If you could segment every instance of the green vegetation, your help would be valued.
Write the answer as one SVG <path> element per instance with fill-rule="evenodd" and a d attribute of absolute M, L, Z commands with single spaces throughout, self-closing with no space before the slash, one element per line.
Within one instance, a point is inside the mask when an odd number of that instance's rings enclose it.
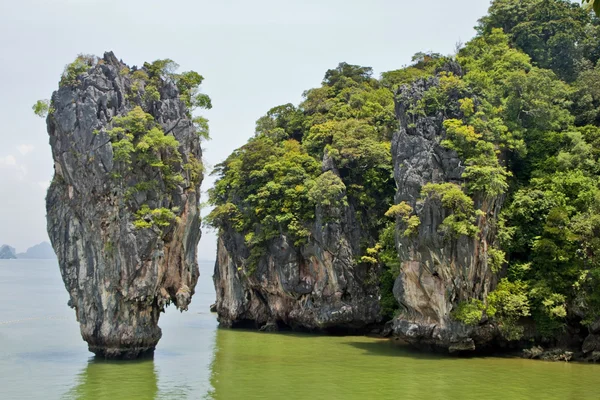
<path fill-rule="evenodd" d="M 518 339 L 522 333 L 521 320 L 532 317 L 540 337 L 553 338 L 568 324 L 590 324 L 600 316 L 600 217 L 600 19 L 584 8 L 567 0 L 494 0 L 488 15 L 480 20 L 475 37 L 450 58 L 436 53 L 417 53 L 408 67 L 383 73 L 380 80 L 374 79 L 370 68 L 343 63 L 326 73 L 321 87 L 307 90 L 300 105 L 285 104 L 274 108 L 257 121 L 255 136 L 215 169 L 219 179 L 209 197 L 215 208 L 208 218 L 210 224 L 222 230 L 231 229 L 243 235 L 252 257 L 245 273 L 251 273 L 269 240 L 284 235 L 301 247 L 311 236 L 311 226 L 320 214 L 325 222 L 336 222 L 345 206 L 355 210 L 363 237 L 357 261 L 372 268 L 381 267 L 378 273 L 383 314 L 389 318 L 398 307 L 390 291 L 401 269 L 395 246 L 397 240 L 411 240 L 419 235 L 420 218 L 408 203 L 395 204 L 389 139 L 397 127 L 394 115 L 393 93 L 400 87 L 420 80 L 427 83 L 421 98 L 407 106 L 408 130 L 417 128 L 416 122 L 425 115 L 442 123 L 445 134 L 440 145 L 457 153 L 465 170 L 460 179 L 451 183 L 425 183 L 419 201 L 438 202 L 445 211 L 445 218 L 439 229 L 444 238 L 453 241 L 466 237 L 479 238 L 482 222 L 498 229 L 497 239 L 487 245 L 487 265 L 499 279 L 498 287 L 484 299 L 464 299 L 451 314 L 456 319 L 472 325 L 488 319 L 497 322 L 508 339 Z M 497 221 L 481 212 L 502 198 L 503 210 Z M 196 75 L 179 78 L 182 85 L 197 83 Z M 598 1 L 588 2 L 598 12 Z M 188 104 L 198 104 L 192 94 Z M 199 134 L 204 131 L 199 120 Z M 574 313 L 570 305 L 578 305 Z"/>
<path fill-rule="evenodd" d="M 411 66 L 392 71 L 384 72 L 381 75 L 381 82 L 383 86 L 392 90 L 395 91 L 402 85 L 411 83 L 417 79 L 424 78 L 435 75 L 436 69 L 444 63 L 448 59 L 440 54 L 431 52 L 427 53 L 421 53 L 414 54 Z"/>
<path fill-rule="evenodd" d="M 212 104 L 208 96 L 199 92 L 199 87 L 203 80 L 201 75 L 193 71 L 176 73 L 178 65 L 171 60 L 167 59 L 144 64 L 143 69 L 123 67 L 117 73 L 128 91 L 126 97 L 133 107 L 128 113 L 114 117 L 105 128 L 93 131 L 95 135 L 106 134 L 112 146 L 113 164 L 110 176 L 115 182 L 125 201 L 135 214 L 133 225 L 139 229 L 153 229 L 160 231 L 178 221 L 178 207 L 162 207 L 172 203 L 172 196 L 182 185 L 184 190 L 196 191 L 203 175 L 203 163 L 190 153 L 184 158 L 179 150 L 180 144 L 172 133 L 164 132 L 161 126 L 151 114 L 155 108 L 155 103 L 161 100 L 161 94 L 167 85 L 176 86 L 188 117 L 200 138 L 206 140 L 210 139 L 208 121 L 200 116 L 192 116 L 192 112 L 198 108 L 210 108 Z M 59 86 L 64 87 L 77 85 L 82 74 L 106 61 L 89 55 L 79 55 L 73 62 L 65 67 Z M 51 102 L 47 100 L 38 100 L 32 108 L 36 115 L 43 117 L 54 112 Z M 139 194 L 153 192 L 156 198 L 148 202 L 158 207 L 152 208 L 147 204 L 139 204 Z M 94 161 L 94 154 L 87 156 L 89 162 Z"/>
<path fill-rule="evenodd" d="M 495 318 L 504 336 L 510 340 L 517 340 L 522 336 L 524 328 L 518 324 L 519 319 L 530 315 L 530 302 L 528 292 L 528 287 L 526 283 L 519 281 L 512 282 L 506 279 L 502 279 L 495 290 L 488 295 L 488 307 L 486 311 L 489 316 Z"/>
<path fill-rule="evenodd" d="M 244 236 L 251 253 L 245 273 L 251 273 L 269 240 L 284 235 L 291 239 L 296 246 L 303 246 L 311 236 L 311 226 L 320 212 L 324 222 L 337 222 L 343 207 L 353 207 L 361 227 L 373 239 L 363 243 L 361 256 L 368 256 L 367 249 L 375 245 L 380 233 L 389 224 L 384 215 L 393 202 L 395 187 L 392 175 L 391 146 L 390 140 L 397 123 L 394 116 L 393 94 L 373 77 L 371 68 L 341 63 L 337 68 L 327 71 L 321 87 L 304 92 L 304 100 L 298 107 L 288 104 L 275 107 L 257 121 L 255 136 L 214 169 L 219 178 L 210 193 L 210 201 L 215 207 L 207 219 L 208 223 L 220 229 L 233 229 Z M 322 165 L 330 165 L 334 168 L 322 172 Z M 391 245 L 390 249 L 394 249 L 392 228 Z"/>
<path fill-rule="evenodd" d="M 52 109 L 49 100 L 38 100 L 32 107 L 32 109 L 36 115 L 42 118 L 45 118 L 48 114 L 52 112 Z"/>
<path fill-rule="evenodd" d="M 413 214 L 413 208 L 405 202 L 401 202 L 401 203 L 391 206 L 389 210 L 385 214 L 386 217 L 391 217 L 404 224 L 405 230 L 402 232 L 403 236 L 408 237 L 418 234 L 418 229 L 420 225 L 420 220 L 418 216 Z"/>
<path fill-rule="evenodd" d="M 586 4 L 592 8 L 596 14 L 596 15 L 600 17 L 600 1 L 596 0 L 582 0 L 582 4 Z"/>
<path fill-rule="evenodd" d="M 474 326 L 478 325 L 481 321 L 485 312 L 486 308 L 484 304 L 481 300 L 475 299 L 469 299 L 468 301 L 462 302 L 458 304 L 451 314 L 453 318 L 464 323 L 468 325 Z"/>
<path fill-rule="evenodd" d="M 203 163 L 190 154 L 185 165 L 179 150 L 179 143 L 172 134 L 165 133 L 154 119 L 144 108 L 151 109 L 153 104 L 161 100 L 161 92 L 165 84 L 173 83 L 179 91 L 180 98 L 186 107 L 187 114 L 201 139 L 209 140 L 208 120 L 200 116 L 191 117 L 195 108 L 212 108 L 210 97 L 199 92 L 199 88 L 204 78 L 196 72 L 190 71 L 177 74 L 178 65 L 169 58 L 144 64 L 143 69 L 130 70 L 124 67 L 119 75 L 130 78 L 132 82 L 128 98 L 139 105 L 125 115 L 113 119 L 111 128 L 106 131 L 112 143 L 114 155 L 114 160 L 118 163 L 115 178 L 122 180 L 123 176 L 133 169 L 144 172 L 147 180 L 139 181 L 127 189 L 126 196 L 130 200 L 137 192 L 162 191 L 170 199 L 170 193 L 183 183 L 189 185 L 189 190 L 195 190 L 201 181 L 203 170 Z M 178 221 L 179 208 L 152 207 L 147 204 L 135 205 L 137 209 L 133 223 L 137 229 L 163 229 Z"/>
<path fill-rule="evenodd" d="M 156 227 L 160 228 L 169 226 L 172 222 L 177 220 L 178 218 L 176 214 L 179 210 L 176 208 L 172 209 L 162 208 L 149 209 L 151 208 L 144 203 L 136 213 L 136 218 L 133 223 L 135 227 L 139 229 Z"/>
<path fill-rule="evenodd" d="M 519 339 L 523 329 L 519 324 L 520 319 L 531 316 L 535 321 L 538 334 L 549 339 L 561 332 L 567 323 L 590 323 L 600 317 L 600 304 L 597 292 L 600 264 L 598 260 L 600 227 L 597 216 L 600 209 L 600 170 L 598 162 L 599 117 L 598 67 L 600 35 L 599 20 L 575 4 L 561 0 L 537 1 L 495 0 L 490 8 L 490 14 L 480 21 L 479 35 L 465 46 L 456 57 L 466 72 L 462 79 L 467 89 L 453 98 L 460 101 L 462 116 L 445 119 L 446 139 L 441 144 L 456 151 L 465 162 L 462 189 L 468 196 L 482 198 L 504 195 L 506 199 L 498 226 L 500 243 L 488 248 L 488 263 L 493 271 L 506 276 L 486 299 L 470 299 L 460 304 L 453 313 L 454 318 L 470 324 L 479 324 L 484 313 L 498 323 L 507 339 Z M 468 203 L 455 186 L 453 193 L 467 211 L 442 225 L 455 227 L 457 220 L 464 225 L 447 231 L 469 234 L 467 221 L 474 221 Z M 569 313 L 569 304 L 577 304 L 579 316 Z M 436 192 L 443 202 L 443 193 Z M 439 98 L 439 92 L 429 98 Z"/>
<path fill-rule="evenodd" d="M 151 115 L 143 111 L 141 107 L 138 106 L 124 116 L 115 117 L 112 121 L 112 128 L 106 131 L 112 143 L 114 161 L 122 164 L 122 169 L 130 171 L 134 164 L 139 168 L 151 167 L 159 171 L 163 181 L 169 184 L 183 183 L 183 176 L 179 173 L 174 172 L 174 166 L 182 162 L 182 158 L 178 150 L 179 142 L 171 135 L 166 135 Z"/>
<path fill-rule="evenodd" d="M 429 183 L 422 187 L 422 195 L 428 199 L 440 201 L 443 207 L 452 213 L 444 219 L 439 229 L 453 238 L 457 238 L 461 236 L 475 236 L 480 230 L 476 224 L 476 218 L 480 213 L 475 210 L 473 200 L 463 192 L 460 186 L 452 183 L 436 184 Z"/>
<path fill-rule="evenodd" d="M 142 107 L 138 106 L 125 115 L 116 117 L 112 121 L 112 126 L 106 133 L 112 142 L 114 166 L 113 178 L 124 183 L 129 172 L 136 169 L 138 177 L 141 170 L 149 180 L 143 180 L 129 186 L 125 192 L 125 197 L 131 200 L 133 195 L 139 192 L 155 191 L 163 188 L 167 193 L 178 185 L 185 182 L 183 171 L 189 174 L 191 184 L 197 184 L 203 165 L 191 156 L 190 162 L 181 169 L 182 157 L 178 149 L 180 143 L 171 135 L 166 135 L 151 115 L 143 111 Z M 136 228 L 141 229 L 154 227 L 161 229 L 168 226 L 177 219 L 177 209 L 170 209 L 162 207 L 151 209 L 146 203 L 137 208 L 133 223 Z"/>
<path fill-rule="evenodd" d="M 136 70 L 131 74 L 132 84 L 130 89 L 129 98 L 136 99 L 148 105 L 161 100 L 160 89 L 164 82 L 173 82 L 179 90 L 180 98 L 184 103 L 189 117 L 192 118 L 192 113 L 196 108 L 204 109 L 208 109 L 212 108 L 212 103 L 210 98 L 207 94 L 200 93 L 199 88 L 204 79 L 201 75 L 194 71 L 190 71 L 179 73 L 176 72 L 180 65 L 169 59 L 163 59 L 149 63 L 145 62 L 142 69 Z M 208 121 L 202 117 L 196 117 L 192 119 L 200 136 L 205 139 L 209 139 L 208 132 Z M 122 71 L 121 74 L 126 76 L 130 71 Z"/>
<path fill-rule="evenodd" d="M 453 318 L 466 324 L 474 326 L 479 324 L 482 320 L 484 315 L 495 320 L 504 336 L 509 340 L 517 340 L 523 335 L 523 327 L 518 324 L 519 319 L 526 317 L 530 315 L 530 308 L 527 288 L 526 284 L 520 281 L 511 282 L 506 279 L 502 279 L 495 290 L 487 296 L 487 306 L 483 301 L 476 299 L 472 299 L 459 303 L 451 314 Z"/>
<path fill-rule="evenodd" d="M 457 152 L 465 166 L 462 182 L 427 184 L 422 187 L 422 200 L 438 201 L 448 213 L 439 230 L 450 239 L 479 234 L 478 219 L 484 217 L 475 204 L 485 204 L 500 196 L 506 198 L 502 215 L 496 223 L 499 230 L 497 243 L 489 243 L 488 264 L 493 272 L 505 277 L 487 299 L 467 299 L 458 305 L 452 316 L 468 324 L 478 324 L 485 315 L 498 323 L 507 338 L 516 339 L 521 335 L 520 318 L 533 317 L 541 337 L 552 338 L 568 323 L 590 323 L 600 317 L 600 296 L 594 288 L 600 283 L 599 243 L 600 175 L 598 144 L 600 136 L 600 20 L 577 5 L 565 0 L 496 0 L 491 5 L 489 15 L 481 19 L 476 37 L 459 50 L 454 59 L 462 68 L 465 75 L 457 76 L 442 67 L 450 58 L 432 54 L 417 55 L 413 66 L 382 74 L 382 81 L 386 87 L 395 88 L 415 80 L 435 76 L 439 83 L 430 87 L 407 111 L 412 118 L 443 115 L 446 135 L 441 145 Z M 400 203 L 389 212 L 405 224 L 412 211 Z M 569 304 L 577 304 L 578 315 L 569 312 Z"/>
<path fill-rule="evenodd" d="M 95 56 L 91 55 L 81 54 L 71 63 L 66 65 L 60 81 L 59 83 L 59 87 L 68 86 L 75 86 L 79 82 L 78 79 L 80 75 L 88 71 L 92 67 L 97 64 L 98 60 Z"/>

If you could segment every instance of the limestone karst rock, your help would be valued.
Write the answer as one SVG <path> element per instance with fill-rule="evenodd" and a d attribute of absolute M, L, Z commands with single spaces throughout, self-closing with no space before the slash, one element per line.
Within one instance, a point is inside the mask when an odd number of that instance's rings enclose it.
<path fill-rule="evenodd" d="M 361 232 L 353 207 L 341 207 L 336 209 L 317 207 L 315 221 L 311 229 L 311 240 L 303 246 L 294 246 L 293 241 L 284 235 L 271 241 L 267 250 L 259 259 L 254 273 L 247 275 L 242 267 L 247 264 L 250 253 L 242 235 L 232 228 L 222 229 L 219 236 L 215 272 L 213 277 L 217 296 L 216 306 L 219 322 L 224 326 L 242 325 L 249 323 L 264 330 L 276 329 L 277 325 L 285 325 L 295 329 L 321 331 L 336 330 L 360 332 L 381 319 L 377 284 L 373 282 L 368 283 L 368 270 L 354 261 L 359 252 L 360 240 L 367 233 Z M 331 160 L 325 156 L 322 171 L 335 170 Z M 340 216 L 337 222 L 325 222 L 326 216 L 332 213 Z"/>
<path fill-rule="evenodd" d="M 50 239 L 57 255 L 63 280 L 70 296 L 69 305 L 75 309 L 83 338 L 96 355 L 111 358 L 132 358 L 153 351 L 161 336 L 161 331 L 157 324 L 160 312 L 172 302 L 179 310 L 187 310 L 199 275 L 196 252 L 200 236 L 199 198 L 202 173 L 200 138 L 190 112 L 190 97 L 202 78 L 198 75 L 192 88 L 167 69 L 173 62 L 145 64 L 143 68 L 129 68 L 108 51 L 101 59 L 81 56 L 65 70 L 59 89 L 53 93 L 47 123 L 54 162 L 55 174 L 47 194 L 47 226 Z"/>
<path fill-rule="evenodd" d="M 394 334 L 415 345 L 444 348 L 453 351 L 474 350 L 477 344 L 485 344 L 494 337 L 494 327 L 485 324 L 474 328 L 463 324 L 451 318 L 451 313 L 458 303 L 472 298 L 483 299 L 493 288 L 497 279 L 488 264 L 488 248 L 494 242 L 496 233 L 494 226 L 503 201 L 502 197 L 475 197 L 475 208 L 484 212 L 477 220 L 478 234 L 472 237 L 464 235 L 450 239 L 439 230 L 440 226 L 451 211 L 445 209 L 439 201 L 429 198 L 423 199 L 421 192 L 425 183 L 460 183 L 465 166 L 455 151 L 443 147 L 440 143 L 446 136 L 442 125 L 443 119 L 459 117 L 450 115 L 412 115 L 409 111 L 410 106 L 417 103 L 428 89 L 439 84 L 439 77 L 429 77 L 401 87 L 397 94 L 397 115 L 400 121 L 399 131 L 395 133 L 392 144 L 395 180 L 397 184 L 396 204 L 403 202 L 411 206 L 420 221 L 417 235 L 408 237 L 402 234 L 402 226 L 397 227 L 397 247 L 402 267 L 394 286 L 394 294 L 401 307 L 399 315 L 394 319 Z M 461 74 L 460 67 L 454 63 L 448 66 L 457 75 Z M 457 99 L 451 100 L 457 103 L 455 109 L 459 111 Z"/>

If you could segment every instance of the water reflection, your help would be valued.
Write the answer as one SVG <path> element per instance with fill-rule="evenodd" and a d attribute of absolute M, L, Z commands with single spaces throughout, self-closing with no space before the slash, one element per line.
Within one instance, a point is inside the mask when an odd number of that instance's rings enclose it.
<path fill-rule="evenodd" d="M 67 399 L 83 399 L 106 400 L 129 399 L 156 399 L 158 392 L 157 375 L 155 371 L 154 361 L 150 359 L 123 362 L 99 360 L 92 358 L 78 376 L 76 386 L 63 397 Z"/>
<path fill-rule="evenodd" d="M 211 367 L 211 376 L 210 381 L 212 388 L 206 398 L 219 399 L 238 399 L 323 398 L 361 398 L 360 388 L 371 388 L 365 393 L 373 395 L 373 387 L 365 379 L 370 379 L 368 368 L 376 367 L 377 360 L 371 360 L 373 364 L 347 351 L 346 338 L 287 333 L 283 334 L 275 334 L 236 330 L 218 329 L 216 337 L 214 358 Z M 354 389 L 360 393 L 353 394 Z"/>
<path fill-rule="evenodd" d="M 458 358 L 421 353 L 396 345 L 392 341 L 358 337 L 341 337 L 287 334 L 275 334 L 219 329 L 216 336 L 214 358 L 210 368 L 212 390 L 204 398 L 219 399 L 256 399 L 309 398 L 344 399 L 387 398 L 420 399 L 424 398 L 474 400 L 483 398 L 493 400 L 520 399 L 598 399 L 600 383 L 597 378 L 598 366 L 579 364 L 551 363 L 521 359 L 476 357 L 472 358 Z"/>

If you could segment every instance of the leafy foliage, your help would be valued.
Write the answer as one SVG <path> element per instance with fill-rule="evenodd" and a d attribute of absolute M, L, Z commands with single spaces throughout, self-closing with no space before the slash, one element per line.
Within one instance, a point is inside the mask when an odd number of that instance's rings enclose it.
<path fill-rule="evenodd" d="M 452 238 L 456 238 L 463 235 L 468 236 L 475 236 L 480 230 L 476 224 L 477 213 L 474 208 L 474 201 L 467 195 L 466 195 L 458 185 L 451 183 L 436 184 L 430 183 L 423 186 L 422 191 L 422 195 L 427 199 L 440 201 L 442 206 L 450 212 L 450 215 L 446 217 L 440 226 L 440 230 Z"/>
<path fill-rule="evenodd" d="M 309 198 L 316 204 L 319 204 L 323 206 L 334 206 L 347 205 L 345 193 L 346 191 L 346 186 L 340 178 L 331 171 L 327 171 L 315 179 L 315 181 L 308 193 Z"/>
<path fill-rule="evenodd" d="M 92 66 L 96 65 L 98 61 L 96 57 L 92 55 L 80 54 L 73 62 L 65 66 L 59 85 L 60 87 L 67 86 L 75 86 L 78 82 L 78 77 L 82 74 L 88 71 Z"/>
<path fill-rule="evenodd" d="M 479 31 L 488 33 L 495 28 L 502 28 L 504 32 L 510 35 L 511 42 L 530 56 L 535 64 L 542 68 L 551 69 L 562 79 L 568 82 L 575 80 L 578 72 L 578 67 L 586 60 L 597 62 L 597 54 L 592 48 L 598 45 L 598 37 L 589 37 L 589 27 L 594 22 L 589 12 L 576 4 L 567 0 L 553 0 L 549 1 L 537 0 L 528 1 L 512 0 L 495 0 L 490 8 L 490 15 L 480 21 Z M 596 3 L 594 0 L 594 7 L 598 7 Z"/>
<path fill-rule="evenodd" d="M 496 290 L 483 299 L 464 299 L 453 312 L 453 317 L 468 324 L 478 324 L 487 317 L 497 322 L 508 339 L 518 339 L 522 334 L 521 319 L 532 317 L 541 336 L 551 338 L 570 322 L 590 324 L 600 316 L 600 205 L 600 19 L 575 3 L 565 0 L 495 0 L 478 27 L 478 34 L 452 58 L 433 53 L 417 53 L 409 66 L 382 74 L 380 80 L 373 79 L 371 68 L 343 63 L 326 73 L 321 87 L 306 91 L 301 105 L 286 104 L 273 108 L 257 121 L 255 137 L 215 169 L 219 178 L 210 196 L 215 208 L 209 217 L 210 224 L 221 229 L 233 229 L 244 236 L 253 258 L 259 258 L 268 240 L 284 234 L 301 246 L 311 235 L 310 229 L 318 210 L 329 208 L 329 222 L 335 222 L 337 208 L 349 206 L 355 211 L 365 239 L 356 260 L 372 268 L 379 267 L 382 313 L 389 318 L 398 307 L 391 293 L 394 281 L 401 269 L 395 242 L 417 235 L 421 223 L 408 203 L 394 204 L 395 186 L 392 177 L 390 139 L 396 126 L 392 91 L 420 79 L 427 79 L 429 89 L 408 109 L 409 117 L 433 116 L 443 119 L 444 136 L 441 145 L 456 152 L 465 170 L 453 183 L 429 183 L 423 186 L 421 201 L 438 201 L 447 214 L 439 230 L 451 240 L 479 235 L 479 223 L 487 217 L 476 207 L 502 199 L 505 207 L 498 221 L 489 222 L 498 229 L 497 241 L 488 244 L 487 261 L 491 271 L 502 278 Z M 197 83 L 197 77 L 191 75 L 185 78 Z M 570 311 L 577 304 L 577 313 Z"/>
<path fill-rule="evenodd" d="M 506 198 L 504 211 L 497 224 L 499 241 L 488 248 L 488 264 L 494 273 L 508 275 L 486 299 L 468 299 L 455 310 L 454 317 L 467 323 L 478 323 L 485 314 L 498 322 L 507 338 L 516 339 L 521 335 L 520 318 L 533 317 L 540 335 L 551 337 L 560 332 L 569 317 L 569 304 L 578 304 L 579 313 L 585 308 L 584 324 L 600 318 L 599 297 L 592 288 L 599 283 L 598 242 L 598 192 L 600 185 L 598 157 L 600 111 L 599 20 L 574 3 L 561 0 L 494 0 L 490 8 L 490 13 L 480 21 L 479 34 L 457 53 L 456 59 L 463 69 L 464 76 L 455 76 L 439 68 L 429 73 L 439 80 L 410 111 L 421 115 L 443 115 L 446 135 L 441 144 L 457 153 L 465 165 L 462 182 L 424 185 L 422 194 L 425 199 L 440 201 L 449 214 L 440 227 L 441 231 L 453 237 L 477 234 L 476 220 L 481 215 L 474 208 L 473 198 L 483 202 L 502 196 Z M 414 70 L 388 76 L 397 76 L 400 81 L 421 78 Z"/>
<path fill-rule="evenodd" d="M 173 184 L 183 182 L 182 176 L 173 172 L 173 165 L 181 162 L 181 155 L 178 150 L 179 142 L 171 135 L 166 135 L 151 115 L 145 112 L 138 106 L 124 116 L 115 117 L 112 122 L 112 128 L 106 131 L 112 143 L 115 161 L 121 163 L 126 170 L 131 170 L 133 162 L 143 165 L 159 170 L 164 181 Z"/>
<path fill-rule="evenodd" d="M 493 272 L 497 273 L 500 272 L 503 266 L 506 262 L 506 254 L 504 251 L 491 247 L 489 247 L 487 251 L 488 253 L 488 263 Z"/>
<path fill-rule="evenodd" d="M 297 107 L 289 103 L 273 108 L 257 121 L 256 134 L 246 145 L 237 150 L 214 170 L 219 178 L 209 197 L 215 207 L 206 222 L 220 229 L 233 229 L 244 236 L 252 254 L 260 255 L 269 240 L 284 234 L 298 246 L 303 245 L 312 234 L 310 228 L 318 209 L 323 210 L 325 221 L 334 222 L 339 215 L 339 208 L 351 206 L 356 210 L 360 225 L 376 239 L 387 221 L 383 216 L 393 199 L 395 188 L 392 173 L 390 138 L 396 124 L 392 93 L 373 78 L 371 68 L 341 63 L 338 67 L 327 71 L 321 87 L 304 92 L 304 101 Z M 369 244 L 365 243 L 363 250 L 364 255 Z M 331 165 L 322 172 L 322 165 Z"/>
<path fill-rule="evenodd" d="M 530 308 L 527 290 L 527 284 L 519 281 L 510 282 L 506 279 L 502 279 L 496 289 L 488 295 L 488 306 L 486 311 L 488 316 L 492 317 L 499 322 L 499 326 L 504 336 L 510 340 L 518 340 L 522 335 L 524 328 L 517 323 L 519 319 L 530 315 Z"/>
<path fill-rule="evenodd" d="M 386 217 L 391 217 L 395 218 L 403 223 L 405 228 L 403 236 L 407 237 L 418 234 L 418 229 L 420 225 L 420 220 L 418 216 L 413 214 L 413 208 L 405 202 L 400 203 L 392 206 L 385 214 Z"/>
<path fill-rule="evenodd" d="M 530 307 L 526 284 L 519 281 L 511 282 L 506 279 L 502 279 L 495 290 L 488 295 L 486 305 L 483 301 L 476 299 L 469 299 L 458 304 L 451 314 L 451 317 L 468 325 L 477 326 L 483 319 L 484 315 L 493 320 L 497 323 L 504 337 L 509 340 L 519 340 L 523 332 L 523 327 L 518 324 L 519 319 L 530 315 Z"/>
<path fill-rule="evenodd" d="M 399 305 L 393 293 L 394 283 L 400 272 L 401 267 L 395 243 L 395 238 L 396 224 L 390 220 L 380 232 L 378 241 L 375 246 L 366 250 L 366 255 L 361 257 L 361 262 L 375 265 L 379 264 L 382 266 L 379 277 L 381 314 L 384 319 L 388 320 L 393 318 L 399 309 Z"/>
<path fill-rule="evenodd" d="M 494 271 L 505 265 L 508 276 L 488 298 L 489 306 L 495 308 L 509 337 L 518 338 L 521 329 L 515 325 L 518 318 L 531 314 L 540 335 L 549 338 L 561 332 L 569 316 L 569 304 L 578 304 L 579 310 L 585 310 L 584 324 L 600 317 L 596 292 L 591 285 L 598 285 L 598 223 L 597 216 L 600 182 L 598 163 L 598 109 L 600 97 L 597 84 L 600 35 L 597 18 L 573 3 L 561 0 L 497 0 L 492 3 L 489 15 L 481 20 L 479 27 L 480 34 L 460 52 L 458 58 L 468 71 L 464 78 L 479 96 L 472 116 L 462 121 L 482 135 L 478 139 L 493 143 L 487 154 L 497 153 L 499 161 L 506 160 L 507 169 L 503 173 L 495 163 L 480 162 L 491 157 L 478 155 L 468 161 L 464 176 L 474 192 L 481 190 L 506 193 L 507 199 L 499 224 L 502 247 L 488 251 L 488 260 Z M 451 142 L 469 158 L 477 150 L 450 136 Z M 451 130 L 463 125 L 446 122 Z M 481 168 L 474 176 L 471 166 Z"/>
<path fill-rule="evenodd" d="M 173 189 L 186 180 L 178 170 L 183 158 L 178 149 L 180 143 L 171 135 L 166 135 L 151 115 L 144 111 L 138 106 L 125 115 L 116 117 L 112 121 L 112 127 L 106 131 L 112 145 L 114 162 L 113 177 L 125 184 L 124 178 L 135 166 L 136 170 L 149 172 L 155 178 L 144 181 L 140 181 L 126 189 L 126 198 L 130 200 L 135 193 L 160 189 L 158 181 L 164 182 L 167 190 Z M 170 225 L 176 218 L 177 211 L 163 207 L 151 209 L 148 205 L 144 204 L 137 209 L 133 223 L 135 227 L 139 229 L 155 227 L 161 229 Z M 190 174 L 190 180 L 192 184 L 197 184 L 201 170 L 201 163 L 192 158 L 183 170 Z"/>
<path fill-rule="evenodd" d="M 458 304 L 451 314 L 452 318 L 456 320 L 460 321 L 468 325 L 474 326 L 478 325 L 481 321 L 486 307 L 482 301 L 477 299 L 471 299 L 468 301 L 462 302 Z"/>
<path fill-rule="evenodd" d="M 596 15 L 600 17 L 600 1 L 594 0 L 582 0 L 582 4 L 587 4 L 592 7 L 592 8 Z"/>
<path fill-rule="evenodd" d="M 412 57 L 412 63 L 410 66 L 400 69 L 381 73 L 381 82 L 383 86 L 395 91 L 402 85 L 411 83 L 418 79 L 435 75 L 435 70 L 447 59 L 440 54 L 431 52 L 425 53 L 421 52 L 416 54 Z"/>
<path fill-rule="evenodd" d="M 177 209 L 174 210 L 166 208 L 158 208 L 152 209 L 147 205 L 145 204 L 140 207 L 136 213 L 136 217 L 133 223 L 136 228 L 143 229 L 151 228 L 154 226 L 160 228 L 169 226 L 172 222 L 178 219 L 175 213 Z"/>
<path fill-rule="evenodd" d="M 47 100 L 38 100 L 32 107 L 32 109 L 36 115 L 42 118 L 45 118 L 52 110 L 50 103 L 50 101 L 46 99 Z"/>
<path fill-rule="evenodd" d="M 133 82 L 130 96 L 139 96 L 139 92 L 143 90 L 143 101 L 150 105 L 161 100 L 161 94 L 159 89 L 166 82 L 170 82 L 174 83 L 178 90 L 180 95 L 180 99 L 184 102 L 188 115 L 191 119 L 191 114 L 196 108 L 204 109 L 208 109 L 212 108 L 212 102 L 209 96 L 200 92 L 199 88 L 204 79 L 202 75 L 194 71 L 190 71 L 179 73 L 176 72 L 180 65 L 169 59 L 161 59 L 151 63 L 145 62 L 142 69 L 134 71 L 131 75 Z M 194 117 L 194 124 L 202 138 L 209 139 L 207 120 L 201 117 Z"/>
<path fill-rule="evenodd" d="M 212 225 L 222 228 L 230 226 L 247 237 L 249 246 L 263 245 L 269 240 L 286 232 L 298 243 L 305 241 L 309 233 L 304 222 L 314 218 L 314 199 L 318 198 L 326 202 L 337 201 L 333 197 L 341 193 L 337 190 L 327 193 L 318 193 L 314 186 L 320 171 L 319 163 L 304 151 L 300 144 L 292 139 L 277 144 L 267 136 L 262 135 L 256 137 L 229 157 L 225 162 L 216 166 L 215 171 L 223 176 L 211 191 L 210 196 L 215 208 L 209 215 L 207 221 Z M 244 203 L 238 203 L 235 199 L 244 199 Z"/>

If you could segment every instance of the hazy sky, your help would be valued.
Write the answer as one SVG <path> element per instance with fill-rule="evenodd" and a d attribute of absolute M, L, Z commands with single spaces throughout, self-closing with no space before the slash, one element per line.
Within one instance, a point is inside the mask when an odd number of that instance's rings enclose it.
<path fill-rule="evenodd" d="M 188 0 L 184 1 L 124 0 L 2 0 L 0 4 L 0 78 L 2 83 L 0 97 L 0 244 L 9 244 L 21 251 L 34 244 L 47 240 L 44 201 L 46 189 L 53 173 L 51 155 L 44 121 L 32 113 L 31 106 L 37 99 L 50 98 L 64 67 L 80 53 L 101 55 L 110 49 L 127 64 L 139 66 L 145 62 L 168 57 L 181 65 L 180 71 L 195 70 L 206 78 L 201 89 L 212 97 L 213 109 L 203 114 L 210 120 L 212 141 L 205 143 L 204 159 L 210 166 L 219 162 L 253 135 L 255 121 L 273 106 L 290 102 L 297 104 L 304 90 L 319 86 L 326 70 L 343 61 L 373 67 L 377 76 L 384 71 L 397 69 L 409 63 L 414 52 L 429 50 L 446 54 L 453 53 L 457 41 L 465 42 L 473 36 L 475 23 L 486 11 L 489 3 L 485 0 L 428 1 L 388 0 L 357 1 L 353 0 L 253 0 Z M 199 245 L 199 259 L 214 259 L 216 246 L 214 233 L 205 231 Z M 206 177 L 203 190 L 212 186 L 212 178 Z"/>

